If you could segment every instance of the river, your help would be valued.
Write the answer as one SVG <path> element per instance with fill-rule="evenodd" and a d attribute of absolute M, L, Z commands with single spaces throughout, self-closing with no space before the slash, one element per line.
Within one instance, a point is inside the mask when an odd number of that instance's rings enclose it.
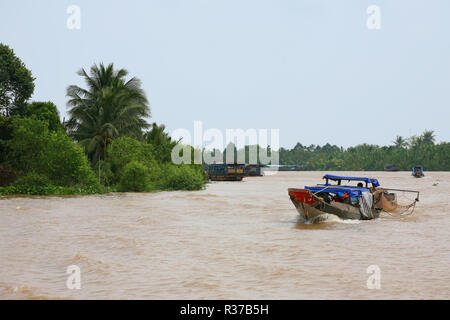
<path fill-rule="evenodd" d="M 409 172 L 340 172 L 335 174 L 366 176 L 378 178 L 382 186 L 420 190 L 420 199 L 412 215 L 397 220 L 386 214 L 373 221 L 342 221 L 334 218 L 319 224 L 299 224 L 297 213 L 287 194 L 287 188 L 320 183 L 323 172 L 281 172 L 271 176 L 245 178 L 243 182 L 215 182 L 208 184 L 205 190 L 193 192 L 125 193 L 95 196 L 53 197 L 14 197 L 0 199 L 0 299 L 450 299 L 450 172 L 425 172 L 425 178 L 414 179 Z M 68 289 L 66 282 L 69 276 L 66 272 L 70 265 L 79 266 L 81 289 Z M 367 289 L 368 267 L 375 265 L 378 269 L 379 289 Z"/>

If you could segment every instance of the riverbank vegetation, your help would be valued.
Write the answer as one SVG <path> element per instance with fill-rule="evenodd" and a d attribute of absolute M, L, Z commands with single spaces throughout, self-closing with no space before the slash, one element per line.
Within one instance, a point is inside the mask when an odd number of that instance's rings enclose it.
<path fill-rule="evenodd" d="M 420 135 L 407 138 L 398 136 L 392 141 L 392 145 L 386 146 L 363 144 L 345 149 L 334 145 L 327 144 L 323 146 L 309 145 L 311 146 L 303 146 L 300 142 L 292 149 L 280 148 L 279 152 L 280 162 L 283 165 L 294 166 L 299 170 L 327 170 L 338 171 L 342 170 L 349 171 L 380 171 L 384 170 L 385 166 L 390 164 L 400 170 L 404 170 L 409 171 L 414 165 L 422 165 L 426 171 L 450 171 L 450 142 L 444 142 L 436 143 L 435 140 L 434 132 L 427 130 Z"/>
<path fill-rule="evenodd" d="M 345 148 L 330 144 L 305 146 L 298 142 L 293 149 L 281 148 L 277 150 L 272 150 L 269 145 L 266 149 L 257 145 L 251 145 L 256 163 L 264 165 L 271 159 L 278 158 L 278 164 L 289 169 L 299 171 L 382 171 L 386 169 L 409 171 L 416 165 L 422 165 L 426 171 L 450 171 L 450 142 L 442 142 L 436 143 L 434 131 L 426 130 L 420 135 L 407 138 L 398 136 L 393 140 L 391 145 L 385 146 L 366 144 Z M 246 163 L 254 163 L 250 156 L 250 146 L 238 150 L 232 143 L 228 148 L 234 148 L 234 162 L 239 162 L 237 154 L 241 154 Z M 227 149 L 214 151 L 225 163 Z M 266 155 L 264 160 L 259 159 L 261 154 Z"/>
<path fill-rule="evenodd" d="M 165 126 L 146 122 L 150 115 L 150 107 L 140 82 L 137 78 L 127 79 L 128 73 L 125 69 L 115 69 L 113 64 L 105 65 L 101 64 L 92 66 L 88 74 L 83 68 L 78 73 L 85 80 L 86 88 L 70 85 L 67 89 L 69 119 L 62 124 L 56 105 L 51 102 L 29 101 L 34 89 L 34 79 L 31 73 L 9 47 L 0 43 L 0 195 L 24 194 L 41 195 L 92 194 L 116 191 L 148 192 L 162 190 L 197 190 L 203 188 L 206 180 L 202 165 L 174 165 L 171 161 L 171 151 L 175 143 L 165 131 Z"/>

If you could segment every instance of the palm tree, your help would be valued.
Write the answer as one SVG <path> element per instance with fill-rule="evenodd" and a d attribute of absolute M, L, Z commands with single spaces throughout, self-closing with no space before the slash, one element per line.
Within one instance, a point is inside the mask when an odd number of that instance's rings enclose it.
<path fill-rule="evenodd" d="M 91 68 L 89 76 L 83 68 L 77 73 L 85 79 L 87 89 L 72 85 L 67 88 L 67 95 L 69 99 L 67 104 L 69 109 L 68 113 L 70 117 L 66 124 L 67 132 L 84 147 L 94 166 L 105 151 L 107 146 L 115 138 L 125 135 L 136 137 L 142 137 L 142 130 L 149 127 L 144 118 L 150 117 L 149 103 L 138 79 L 134 77 L 127 81 L 125 79 L 128 73 L 125 69 L 114 70 L 113 64 L 109 64 L 106 68 L 101 62 L 98 67 L 95 63 Z"/>
<path fill-rule="evenodd" d="M 425 145 L 430 145 L 434 144 L 435 140 L 435 138 L 434 131 L 430 130 L 425 130 L 422 135 L 422 143 L 427 144 Z"/>
<path fill-rule="evenodd" d="M 407 141 L 401 136 L 397 136 L 395 140 L 393 142 L 395 147 L 398 148 L 402 148 L 406 146 L 407 145 Z"/>
<path fill-rule="evenodd" d="M 155 155 L 157 159 L 163 162 L 169 162 L 171 159 L 171 155 L 172 149 L 182 140 L 176 141 L 172 140 L 168 133 L 165 132 L 165 127 L 163 124 L 158 126 L 157 122 L 152 124 L 149 131 L 144 134 L 144 139 L 149 143 L 153 145 L 155 149 Z"/>
<path fill-rule="evenodd" d="M 408 143 L 411 147 L 412 148 L 417 148 L 422 145 L 423 141 L 423 137 L 421 136 L 414 136 L 416 135 L 412 136 L 408 139 Z"/>
<path fill-rule="evenodd" d="M 157 126 L 159 125 L 155 122 L 151 124 L 150 129 L 148 132 L 146 132 L 144 136 L 148 143 L 152 143 L 154 145 L 159 145 L 165 142 L 166 141 L 171 141 L 171 137 L 165 131 L 165 125 L 163 124 L 159 126 Z"/>

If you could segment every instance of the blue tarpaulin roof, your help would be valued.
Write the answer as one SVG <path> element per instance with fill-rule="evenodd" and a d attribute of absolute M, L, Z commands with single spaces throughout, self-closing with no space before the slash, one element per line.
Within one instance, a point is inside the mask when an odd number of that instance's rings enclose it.
<path fill-rule="evenodd" d="M 334 186 L 328 187 L 324 185 L 320 185 L 318 186 L 305 186 L 305 189 L 307 189 L 314 193 L 319 192 L 329 193 L 333 193 L 337 194 L 341 196 L 345 193 L 346 193 L 351 197 L 356 197 L 361 196 L 362 192 L 366 192 L 366 191 L 370 190 L 366 188 L 350 187 L 346 187 Z"/>
<path fill-rule="evenodd" d="M 343 176 L 339 176 L 327 174 L 323 176 L 325 177 L 323 178 L 328 179 L 335 181 L 339 180 L 356 181 L 363 181 L 367 183 L 371 183 L 375 185 L 375 186 L 379 186 L 379 183 L 377 179 L 375 179 L 364 177 L 355 177 Z"/>

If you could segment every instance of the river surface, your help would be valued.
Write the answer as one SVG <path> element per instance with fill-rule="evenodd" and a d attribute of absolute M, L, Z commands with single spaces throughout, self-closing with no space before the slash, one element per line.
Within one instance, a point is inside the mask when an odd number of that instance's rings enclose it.
<path fill-rule="evenodd" d="M 324 172 L 280 172 L 273 176 L 245 178 L 243 182 L 215 182 L 208 184 L 205 190 L 193 192 L 125 193 L 98 196 L 56 197 L 26 197 L 4 198 L 0 199 L 0 299 L 329 299 L 450 299 L 450 172 L 425 172 L 426 176 L 420 179 L 412 178 L 409 172 L 341 172 L 336 174 L 372 176 L 384 187 L 415 189 L 421 192 L 420 199 L 412 215 L 397 220 L 386 214 L 373 221 L 342 221 L 334 218 L 319 224 L 299 224 L 297 213 L 287 194 L 287 188 L 319 183 Z M 81 289 L 67 289 L 67 268 L 72 265 L 80 267 Z M 371 265 L 378 265 L 380 289 L 368 289 L 366 280 L 373 275 L 366 270 Z"/>

